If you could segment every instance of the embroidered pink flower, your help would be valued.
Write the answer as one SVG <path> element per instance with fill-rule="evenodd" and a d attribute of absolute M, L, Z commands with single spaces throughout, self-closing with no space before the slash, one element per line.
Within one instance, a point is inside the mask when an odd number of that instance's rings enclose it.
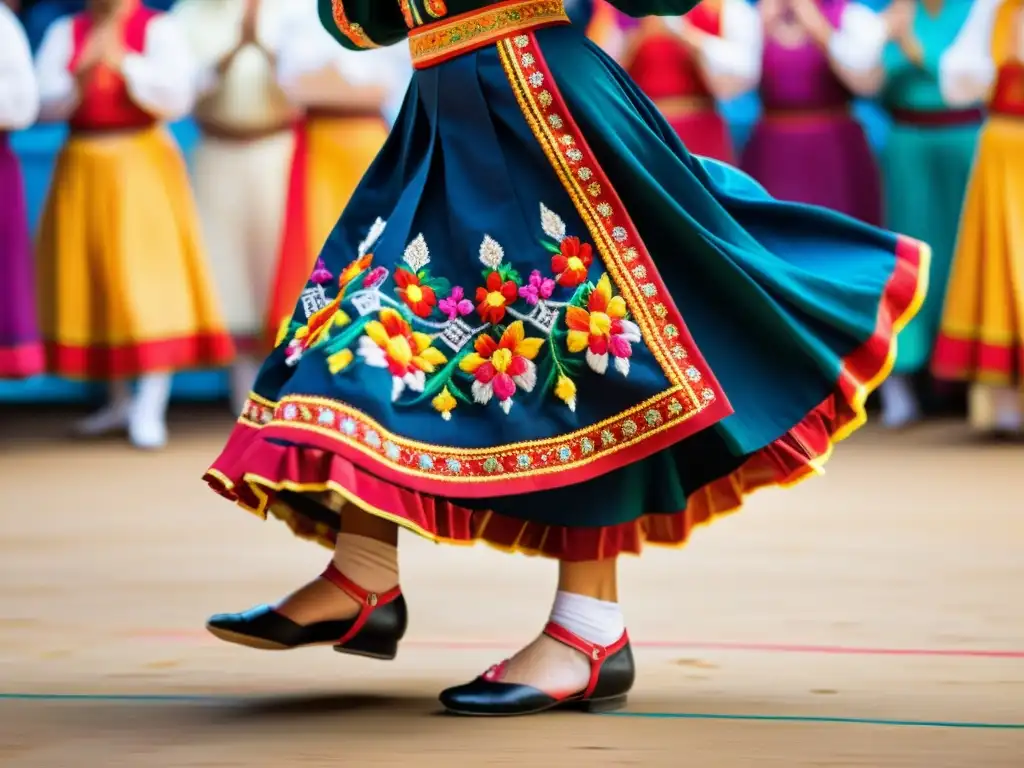
<path fill-rule="evenodd" d="M 472 302 L 465 298 L 464 289 L 460 286 L 456 286 L 452 288 L 449 296 L 439 302 L 438 306 L 441 311 L 448 316 L 449 320 L 455 320 L 457 316 L 465 316 L 473 312 L 474 306 Z"/>
<path fill-rule="evenodd" d="M 550 298 L 554 290 L 555 285 L 555 281 L 549 278 L 544 278 L 541 274 L 539 270 L 534 270 L 531 274 L 527 284 L 519 287 L 519 296 L 529 305 L 534 306 L 542 299 Z"/>
<path fill-rule="evenodd" d="M 545 340 L 538 338 L 527 338 L 522 321 L 515 321 L 508 326 L 498 342 L 488 335 L 478 336 L 473 346 L 475 350 L 460 361 L 460 369 L 473 375 L 474 379 L 471 389 L 475 402 L 487 404 L 494 396 L 502 409 L 507 415 L 512 405 L 512 399 L 519 387 L 526 392 L 532 391 L 537 381 L 536 365 L 533 361 Z"/>
<path fill-rule="evenodd" d="M 387 279 L 388 273 L 387 267 L 378 266 L 369 272 L 362 282 L 362 286 L 367 289 L 379 287 Z"/>
<path fill-rule="evenodd" d="M 569 330 L 566 341 L 568 350 L 574 353 L 586 350 L 586 359 L 590 368 L 601 375 L 607 371 L 610 354 L 614 360 L 615 368 L 625 377 L 629 372 L 629 359 L 632 353 L 631 342 L 640 342 L 642 337 L 638 325 L 625 319 L 627 312 L 625 301 L 621 296 L 613 296 L 609 278 L 605 273 L 589 296 L 587 309 L 570 305 L 566 310 L 565 320 Z"/>
<path fill-rule="evenodd" d="M 318 285 L 323 285 L 329 283 L 333 278 L 333 274 L 327 269 L 323 259 L 318 259 L 315 267 L 310 277 L 311 282 Z"/>

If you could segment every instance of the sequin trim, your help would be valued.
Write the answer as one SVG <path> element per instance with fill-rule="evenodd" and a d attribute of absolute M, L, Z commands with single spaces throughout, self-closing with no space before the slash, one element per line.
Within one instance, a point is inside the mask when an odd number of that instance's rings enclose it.
<path fill-rule="evenodd" d="M 353 43 L 360 48 L 375 48 L 380 46 L 373 42 L 359 23 L 351 22 L 348 18 L 344 6 L 345 0 L 332 0 L 332 11 L 335 24 L 341 33 Z"/>
<path fill-rule="evenodd" d="M 505 37 L 543 26 L 571 23 L 565 11 L 563 0 L 508 0 L 471 13 L 462 14 L 440 22 L 419 28 L 409 36 L 409 45 L 414 67 L 420 69 L 429 67 L 456 56 L 494 43 Z"/>
<path fill-rule="evenodd" d="M 718 398 L 717 385 L 707 374 L 707 368 L 685 327 L 682 317 L 661 281 L 653 262 L 629 215 L 568 112 L 533 34 L 521 34 L 499 42 L 498 48 L 502 63 L 525 116 L 554 170 L 571 196 L 601 255 L 605 268 L 627 303 L 648 345 L 670 382 L 681 389 L 689 410 L 700 410 Z"/>

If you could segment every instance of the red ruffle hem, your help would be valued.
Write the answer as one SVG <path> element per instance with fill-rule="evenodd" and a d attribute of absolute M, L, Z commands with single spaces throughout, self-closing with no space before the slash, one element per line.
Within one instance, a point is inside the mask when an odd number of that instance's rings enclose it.
<path fill-rule="evenodd" d="M 286 522 L 295 534 L 333 548 L 336 531 L 296 511 L 278 498 L 278 491 L 336 494 L 337 499 L 392 521 L 434 541 L 467 544 L 482 541 L 502 549 L 573 561 L 601 559 L 627 554 L 639 554 L 644 544 L 682 546 L 694 528 L 741 507 L 745 496 L 758 489 L 771 486 L 789 486 L 820 472 L 835 443 L 856 431 L 866 421 L 865 404 L 868 395 L 890 372 L 895 356 L 895 336 L 917 311 L 925 296 L 929 247 L 907 238 L 898 239 L 896 265 L 880 302 L 874 334 L 845 360 L 835 391 L 782 437 L 754 455 L 736 471 L 691 494 L 685 509 L 648 514 L 635 521 L 601 528 L 573 528 L 528 522 L 492 512 L 469 510 L 442 498 L 413 491 L 382 479 L 334 453 L 317 448 L 272 442 L 261 434 L 261 427 L 240 421 L 230 436 L 226 446 L 204 478 L 216 492 L 264 518 L 270 513 Z M 308 433 L 295 432 L 295 442 L 308 441 Z M 279 440 L 287 427 L 275 425 L 274 434 Z"/>

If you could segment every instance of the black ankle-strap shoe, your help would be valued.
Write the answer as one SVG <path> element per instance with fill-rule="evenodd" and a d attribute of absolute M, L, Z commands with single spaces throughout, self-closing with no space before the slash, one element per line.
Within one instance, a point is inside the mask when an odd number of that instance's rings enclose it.
<path fill-rule="evenodd" d="M 338 652 L 391 661 L 396 656 L 398 644 L 407 628 L 407 607 L 399 586 L 382 593 L 369 592 L 347 578 L 331 562 L 322 576 L 361 604 L 360 610 L 354 617 L 300 625 L 265 604 L 241 613 L 213 615 L 206 624 L 209 632 L 224 641 L 264 650 L 285 650 L 316 645 L 332 645 Z"/>
<path fill-rule="evenodd" d="M 628 638 L 625 631 L 618 641 L 606 647 L 596 645 L 581 638 L 551 621 L 544 629 L 544 634 L 586 655 L 590 661 L 590 678 L 585 688 L 567 696 L 556 696 L 531 686 L 501 682 L 508 661 L 498 664 L 470 683 L 448 689 L 441 693 L 440 700 L 447 712 L 458 715 L 475 716 L 510 716 L 534 714 L 556 709 L 577 709 L 589 712 L 604 712 L 619 709 L 626 705 L 627 695 L 635 680 L 635 666 Z"/>

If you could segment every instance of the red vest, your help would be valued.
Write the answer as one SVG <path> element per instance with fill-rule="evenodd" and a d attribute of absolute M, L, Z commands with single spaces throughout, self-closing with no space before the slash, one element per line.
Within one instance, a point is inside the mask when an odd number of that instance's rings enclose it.
<path fill-rule="evenodd" d="M 682 44 L 670 32 L 651 34 L 640 42 L 635 57 L 629 68 L 629 74 L 648 97 L 657 100 L 662 98 L 696 96 L 707 97 L 711 95 L 704 82 L 697 64 Z M 720 3 L 706 2 L 697 5 L 684 18 L 696 28 L 715 37 L 721 35 Z"/>
<path fill-rule="evenodd" d="M 1024 118 L 1024 64 L 1015 61 L 1005 63 L 1000 67 L 989 108 L 993 114 L 1013 115 Z"/>
<path fill-rule="evenodd" d="M 69 121 L 71 131 L 93 131 L 118 130 L 147 127 L 157 122 L 156 118 L 136 104 L 130 97 L 123 75 L 104 64 L 100 64 L 80 95 L 80 102 Z M 142 53 L 145 47 L 146 31 L 150 22 L 161 14 L 140 5 L 125 19 L 122 42 L 128 53 Z M 93 25 L 92 15 L 86 12 L 76 15 L 73 20 L 73 52 L 68 68 L 73 72 L 76 68 Z"/>

